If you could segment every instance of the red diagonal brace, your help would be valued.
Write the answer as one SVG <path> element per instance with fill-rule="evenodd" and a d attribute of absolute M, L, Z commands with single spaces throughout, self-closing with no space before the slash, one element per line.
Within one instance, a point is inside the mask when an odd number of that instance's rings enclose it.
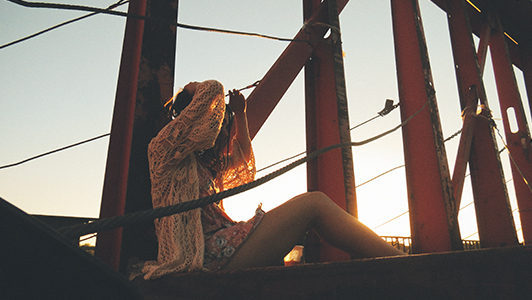
<path fill-rule="evenodd" d="M 481 78 L 483 76 L 484 70 L 487 53 L 488 48 L 491 29 L 490 23 L 486 21 L 482 26 L 482 28 L 479 41 L 477 54 L 479 63 L 480 73 Z"/>
<path fill-rule="evenodd" d="M 478 118 L 475 125 L 473 139 L 470 153 L 469 162 L 479 235 L 482 247 L 495 247 L 513 245 L 518 243 L 509 203 L 505 180 L 503 175 L 502 166 L 495 141 L 494 133 L 490 125 L 490 119 L 486 118 Z M 458 88 L 462 110 L 466 108 L 468 89 L 473 85 L 477 87 L 480 103 L 489 110 L 487 99 L 470 28 L 464 0 L 447 0 L 447 11 L 450 15 L 449 19 L 449 27 L 458 84 Z M 488 39 L 484 37 L 484 42 Z"/>
<path fill-rule="evenodd" d="M 294 38 L 295 41 L 291 42 L 265 75 L 259 84 L 249 96 L 247 110 L 248 115 L 250 136 L 253 138 L 259 130 L 296 77 L 312 54 L 314 49 L 325 34 L 329 28 L 322 26 L 314 26 L 313 23 L 327 23 L 328 17 L 327 1 L 324 1 L 313 16 L 308 20 L 307 25 L 302 28 Z M 342 11 L 349 0 L 337 0 L 338 14 Z M 300 42 L 307 39 L 310 42 Z"/>
<path fill-rule="evenodd" d="M 474 132 L 476 114 L 478 101 L 478 94 L 476 86 L 472 86 L 468 94 L 467 105 L 462 114 L 463 119 L 463 123 L 459 145 L 452 179 L 452 183 L 455 201 L 456 213 L 458 215 L 462 194 L 466 170 Z"/>

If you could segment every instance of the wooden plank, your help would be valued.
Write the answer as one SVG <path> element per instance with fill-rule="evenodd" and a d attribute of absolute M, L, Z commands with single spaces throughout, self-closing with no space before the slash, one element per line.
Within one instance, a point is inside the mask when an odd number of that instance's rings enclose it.
<path fill-rule="evenodd" d="M 510 248 L 499 248 L 470 251 L 460 251 L 436 254 L 423 254 L 406 257 L 384 258 L 302 265 L 298 266 L 261 268 L 233 271 L 207 272 L 184 274 L 174 274 L 151 281 L 146 281 L 141 278 L 134 279 L 147 300 L 178 299 L 447 299 L 530 299 L 532 295 L 532 247 L 519 246 Z"/>

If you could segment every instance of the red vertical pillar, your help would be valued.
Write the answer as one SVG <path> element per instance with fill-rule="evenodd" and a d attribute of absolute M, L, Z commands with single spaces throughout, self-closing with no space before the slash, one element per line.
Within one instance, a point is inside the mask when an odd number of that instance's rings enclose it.
<path fill-rule="evenodd" d="M 350 142 L 349 122 L 347 112 L 342 52 L 339 31 L 333 29 L 327 43 L 323 42 L 317 46 L 305 67 L 306 120 L 307 130 L 307 151 L 311 152 L 324 147 L 340 143 Z M 356 216 L 356 198 L 354 188 L 354 177 L 351 148 L 333 150 L 320 156 L 307 164 L 308 187 L 310 191 L 321 191 L 328 195 L 335 203 L 345 210 Z M 337 261 L 350 259 L 349 255 L 321 241 L 318 250 L 310 249 L 319 253 L 319 258 L 313 257 L 321 261 Z M 335 28 L 339 28 L 336 0 L 328 0 L 329 24 Z M 304 1 L 305 22 L 317 7 L 320 1 Z"/>
<path fill-rule="evenodd" d="M 532 191 L 530 186 L 532 178 L 532 157 L 531 140 L 530 135 L 513 68 L 508 52 L 503 31 L 498 21 L 498 27 L 492 33 L 490 40 L 490 49 L 497 87 L 507 145 L 511 161 L 511 166 L 514 185 L 519 209 L 522 228 L 525 244 L 532 244 Z M 517 128 L 510 128 L 510 118 L 516 121 Z"/>
<path fill-rule="evenodd" d="M 442 135 L 434 88 L 418 3 L 417 0 L 391 0 L 394 39 L 401 113 L 402 121 L 414 116 L 403 128 L 403 138 L 411 229 L 413 253 L 439 252 L 462 249 L 462 245 L 455 211 L 452 187 Z"/>
<path fill-rule="evenodd" d="M 468 95 L 472 86 L 478 90 L 479 103 L 485 108 L 481 114 L 482 116 L 476 119 L 469 159 L 469 166 L 476 212 L 478 231 L 481 244 L 484 248 L 516 245 L 518 242 L 512 215 L 510 209 L 509 200 L 496 141 L 490 122 L 491 115 L 489 109 L 482 77 L 488 42 L 491 29 L 488 23 L 484 24 L 479 44 L 478 57 L 476 52 L 468 19 L 463 0 L 448 0 L 447 4 L 449 13 L 448 18 L 450 34 L 461 106 L 463 111 L 467 109 Z"/>
<path fill-rule="evenodd" d="M 116 95 L 106 167 L 100 214 L 100 219 L 124 214 L 132 136 L 135 105 L 143 33 L 144 21 L 132 18 L 128 18 L 124 37 L 123 48 Z M 97 238 L 95 255 L 105 263 L 117 270 L 119 266 L 122 234 L 122 228 L 109 231 L 99 232 Z M 145 15 L 146 0 L 135 0 L 130 2 L 128 12 L 137 15 Z"/>

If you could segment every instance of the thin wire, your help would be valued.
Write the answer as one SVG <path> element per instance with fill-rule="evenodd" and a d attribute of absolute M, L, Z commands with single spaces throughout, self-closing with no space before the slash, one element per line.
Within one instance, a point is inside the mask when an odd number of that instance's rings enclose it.
<path fill-rule="evenodd" d="M 401 165 L 391 169 L 374 177 L 371 179 L 355 187 L 357 188 L 374 180 L 392 171 L 400 168 L 405 167 L 405 165 Z M 402 216 L 407 214 L 409 211 L 408 209 L 406 212 L 404 212 L 397 216 L 377 226 L 372 228 L 372 230 L 374 230 L 382 226 L 387 224 L 396 219 Z M 460 129 L 452 135 L 444 140 L 444 142 L 448 141 L 453 138 L 457 136 L 461 133 L 461 129 Z M 461 210 L 474 203 L 475 202 L 472 202 L 460 208 L 459 210 Z M 465 176 L 469 176 L 469 174 Z"/>
<path fill-rule="evenodd" d="M 468 235 L 468 236 L 463 238 L 463 240 L 466 240 L 472 236 L 478 233 L 478 232 L 479 231 L 475 232 L 472 234 Z"/>
<path fill-rule="evenodd" d="M 524 175 L 514 159 L 511 153 L 500 132 L 494 121 L 492 122 L 491 122 L 493 127 L 495 128 L 502 143 L 503 143 L 504 147 L 508 152 L 509 157 L 513 164 L 516 168 L 526 185 L 531 192 L 532 194 L 532 188 L 529 183 L 529 182 Z"/>
<path fill-rule="evenodd" d="M 64 4 L 54 3 L 32 2 L 20 0 L 7 0 L 25 7 L 36 8 L 46 8 L 70 10 L 86 11 L 95 12 L 119 16 L 139 19 L 147 21 L 154 21 L 186 29 L 204 31 L 222 33 L 257 37 L 279 41 L 296 42 L 310 42 L 307 40 L 298 40 L 278 37 L 256 33 L 247 32 L 214 28 L 205 27 L 185 24 L 173 21 L 159 19 L 147 16 L 138 15 L 112 10 L 93 7 L 78 5 Z"/>
<path fill-rule="evenodd" d="M 359 188 L 359 187 L 368 183 L 374 180 L 375 180 L 380 177 L 395 170 L 406 166 L 403 164 L 404 165 L 398 166 L 387 171 L 378 175 L 377 176 L 370 179 L 356 186 L 355 188 Z"/>
<path fill-rule="evenodd" d="M 51 154 L 64 150 L 83 144 L 89 142 L 96 140 L 103 137 L 111 135 L 109 134 L 111 133 L 107 133 L 102 135 L 85 140 L 84 141 L 73 144 L 54 150 L 32 157 L 29 158 L 16 163 L 8 164 L 9 165 L 0 166 L 0 169 L 7 168 L 19 165 L 32 160 Z M 256 82 L 243 88 L 239 89 L 239 91 L 255 87 L 260 83 L 260 81 L 256 81 Z"/>
<path fill-rule="evenodd" d="M 407 211 L 403 213 L 383 223 L 371 229 L 374 230 L 393 221 L 404 215 L 405 215 L 410 211 Z"/>
<path fill-rule="evenodd" d="M 371 121 L 372 121 L 380 116 L 382 117 L 386 115 L 394 109 L 398 107 L 400 104 L 398 103 L 390 108 L 386 108 L 384 109 L 375 116 L 349 129 L 351 131 Z M 256 172 L 260 172 L 277 165 L 305 154 L 308 151 L 304 151 L 297 154 L 277 162 L 260 169 Z"/>
<path fill-rule="evenodd" d="M 34 156 L 18 162 L 2 166 L 0 166 L 0 169 L 8 168 L 10 167 L 17 166 L 35 159 L 48 155 L 64 150 L 80 145 L 86 143 L 105 137 L 110 135 L 110 133 L 108 133 L 102 135 L 85 140 L 77 143 L 73 144 L 60 148 L 41 154 Z"/>
<path fill-rule="evenodd" d="M 30 39 L 38 36 L 45 33 L 77 21 L 99 14 L 99 12 L 94 12 L 65 22 L 58 24 L 38 32 L 20 39 L 11 42 L 0 46 L 0 50 L 19 43 Z M 111 5 L 106 9 L 110 10 L 127 3 L 130 1 L 128 1 L 121 0 Z"/>
<path fill-rule="evenodd" d="M 353 130 L 371 121 L 372 121 L 380 116 L 381 117 L 383 117 L 388 114 L 400 105 L 400 103 L 399 103 L 390 107 L 386 107 L 375 116 L 355 126 L 349 129 L 352 130 Z M 393 101 L 388 99 L 387 101 Z"/>
<path fill-rule="evenodd" d="M 86 237 L 84 238 L 79 240 L 79 242 L 82 242 L 96 237 L 97 235 L 97 233 L 95 233 L 89 236 L 90 237 Z"/>

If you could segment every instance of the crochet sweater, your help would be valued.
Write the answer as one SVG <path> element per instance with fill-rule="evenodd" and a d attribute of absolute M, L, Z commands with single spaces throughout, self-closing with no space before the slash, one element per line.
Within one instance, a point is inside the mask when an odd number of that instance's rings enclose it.
<path fill-rule="evenodd" d="M 197 199 L 200 194 L 200 183 L 198 170 L 200 161 L 196 152 L 213 147 L 220 130 L 225 114 L 224 89 L 220 82 L 213 80 L 208 80 L 198 85 L 191 103 L 177 117 L 164 127 L 150 143 L 148 149 L 148 155 L 150 171 L 152 201 L 154 207 L 167 206 Z M 202 270 L 204 255 L 204 238 L 200 216 L 201 212 L 200 208 L 154 220 L 158 239 L 158 260 L 146 262 L 143 268 L 144 279 L 154 279 L 170 273 Z M 255 172 L 254 156 L 252 151 L 251 157 L 247 162 L 243 157 L 238 141 L 234 137 L 230 143 L 227 166 L 213 182 L 213 192 L 234 187 L 254 180 Z"/>

